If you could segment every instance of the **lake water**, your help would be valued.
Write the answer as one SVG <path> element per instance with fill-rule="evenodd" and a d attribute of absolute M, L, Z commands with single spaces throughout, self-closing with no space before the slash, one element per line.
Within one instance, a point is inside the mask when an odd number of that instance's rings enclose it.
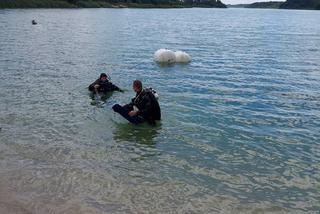
<path fill-rule="evenodd" d="M 320 206 L 320 11 L 259 10 L 251 9 L 183 9 L 32 9 L 28 10 L 0 10 L 0 204 L 0 213 L 226 213 L 319 213 Z M 134 94 L 131 87 L 133 79 L 139 79 L 159 92 L 163 119 L 156 127 L 131 125 L 110 109 L 114 103 L 126 104 Z M 104 104 L 93 105 L 87 89 L 88 85 L 97 78 L 100 72 L 107 72 L 118 86 L 125 89 L 125 93 L 115 92 Z M 192 62 L 186 65 L 160 66 L 153 62 L 153 53 L 160 48 L 187 51 L 192 57 Z M 31 19 L 36 19 L 39 25 L 31 26 Z"/>

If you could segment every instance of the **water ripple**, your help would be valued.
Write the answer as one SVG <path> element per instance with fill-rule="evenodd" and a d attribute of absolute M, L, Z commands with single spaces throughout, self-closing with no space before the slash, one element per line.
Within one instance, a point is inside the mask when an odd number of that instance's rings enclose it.
<path fill-rule="evenodd" d="M 320 42 L 319 13 L 314 11 L 183 9 L 176 10 L 90 9 L 84 10 L 0 10 L 0 97 L 0 212 L 7 213 L 269 213 L 315 213 L 319 212 L 320 162 L 320 71 Z M 156 127 L 130 125 L 110 109 L 114 103 L 126 103 L 134 94 L 130 91 L 133 79 L 141 79 L 146 85 L 155 88 L 160 95 L 163 119 Z M 125 93 L 114 93 L 100 106 L 93 105 L 86 86 L 97 77 L 100 72 L 107 72 L 116 84 L 125 89 Z M 159 47 L 186 51 L 194 58 L 189 65 L 160 66 L 152 61 L 152 55 Z M 31 19 L 37 19 L 39 23 L 36 27 L 30 25 Z"/>

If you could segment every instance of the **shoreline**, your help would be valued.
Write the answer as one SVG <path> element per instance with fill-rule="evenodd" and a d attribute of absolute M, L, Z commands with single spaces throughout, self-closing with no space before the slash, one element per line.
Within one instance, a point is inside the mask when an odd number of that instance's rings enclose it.
<path fill-rule="evenodd" d="M 1 7 L 0 5 L 0 10 L 5 10 L 26 9 L 181 9 L 200 8 L 204 8 L 211 9 L 209 8 L 216 9 L 246 9 L 253 10 L 251 9 L 264 10 L 279 10 L 308 11 L 319 11 L 319 9 L 311 9 L 307 8 L 303 9 L 299 9 L 293 8 L 294 9 L 288 8 L 256 8 L 236 7 L 228 7 L 224 8 L 220 7 L 198 6 L 175 5 L 162 5 L 142 4 L 144 5 L 139 4 L 137 5 L 112 5 L 104 7 Z"/>

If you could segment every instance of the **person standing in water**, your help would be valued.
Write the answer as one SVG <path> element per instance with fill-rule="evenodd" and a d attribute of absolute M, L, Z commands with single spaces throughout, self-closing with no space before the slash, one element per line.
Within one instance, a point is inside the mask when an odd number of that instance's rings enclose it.
<path fill-rule="evenodd" d="M 89 85 L 88 90 L 94 93 L 104 93 L 114 91 L 118 91 L 123 92 L 123 90 L 122 90 L 118 87 L 109 81 L 107 75 L 105 73 L 101 73 L 100 76 L 100 78 L 96 80 L 96 81 Z"/>
<path fill-rule="evenodd" d="M 141 80 L 135 80 L 133 83 L 133 89 L 136 93 L 136 95 L 129 104 L 122 106 L 117 104 L 112 107 L 113 110 L 118 113 L 130 122 L 136 125 L 146 121 L 155 126 L 155 121 L 161 119 L 161 112 L 159 104 L 156 98 L 150 89 L 143 89 Z"/>

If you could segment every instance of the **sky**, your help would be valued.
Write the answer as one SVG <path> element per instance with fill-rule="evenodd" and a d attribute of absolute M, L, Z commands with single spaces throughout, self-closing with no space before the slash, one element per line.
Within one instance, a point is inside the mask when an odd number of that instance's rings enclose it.
<path fill-rule="evenodd" d="M 243 4 L 257 2 L 262 2 L 271 1 L 269 0 L 221 0 L 223 3 L 228 4 Z M 285 1 L 283 0 L 278 0 L 281 1 Z M 273 0 L 275 1 L 277 0 Z"/>

